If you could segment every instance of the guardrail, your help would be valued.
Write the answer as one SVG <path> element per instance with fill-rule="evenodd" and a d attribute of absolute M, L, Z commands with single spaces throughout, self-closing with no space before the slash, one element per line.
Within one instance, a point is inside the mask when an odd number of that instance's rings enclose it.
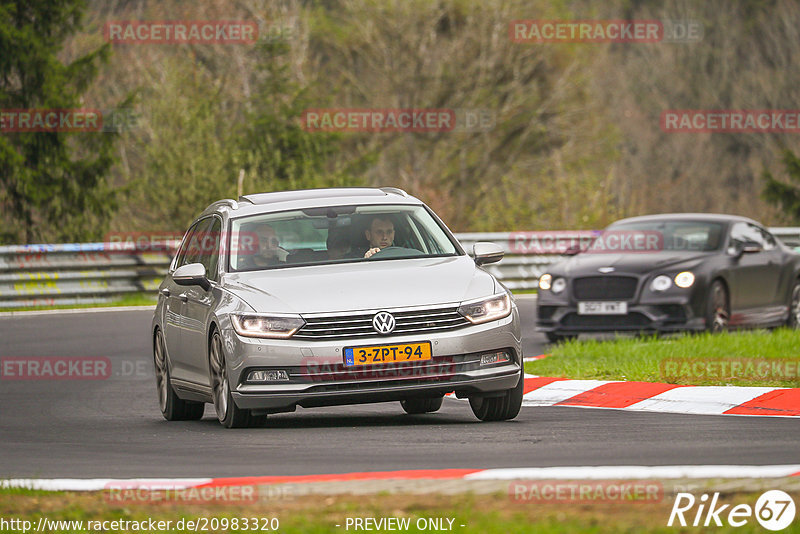
<path fill-rule="evenodd" d="M 0 308 L 66 305 L 112 301 L 112 297 L 130 293 L 155 292 L 171 261 L 175 242 L 171 242 L 162 250 L 142 253 L 129 243 L 97 243 L 0 246 Z M 522 232 L 502 233 L 461 233 L 455 235 L 469 252 L 477 241 L 490 241 L 502 246 L 507 255 L 500 263 L 486 266 L 486 270 L 493 274 L 511 289 L 535 289 L 539 277 L 549 265 L 563 257 L 557 254 L 520 254 L 519 239 L 530 234 Z M 770 229 L 776 236 L 792 246 L 800 247 L 800 227 Z"/>

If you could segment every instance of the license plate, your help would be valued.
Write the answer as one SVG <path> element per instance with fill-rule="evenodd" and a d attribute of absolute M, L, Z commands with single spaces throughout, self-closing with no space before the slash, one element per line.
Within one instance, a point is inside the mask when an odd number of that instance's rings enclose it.
<path fill-rule="evenodd" d="M 578 313 L 582 315 L 623 315 L 627 314 L 627 302 L 619 302 L 602 301 L 598 302 L 578 302 Z"/>
<path fill-rule="evenodd" d="M 431 342 L 422 342 L 420 343 L 398 344 L 375 346 L 350 347 L 344 349 L 345 361 L 345 365 L 349 367 L 353 366 L 379 364 L 410 361 L 421 360 L 430 360 L 432 356 Z"/>

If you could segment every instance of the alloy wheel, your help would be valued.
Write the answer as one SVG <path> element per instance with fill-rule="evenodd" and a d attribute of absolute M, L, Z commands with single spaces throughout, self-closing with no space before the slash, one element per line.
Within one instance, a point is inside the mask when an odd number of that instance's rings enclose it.
<path fill-rule="evenodd" d="M 218 419 L 223 422 L 226 417 L 228 409 L 229 384 L 221 338 L 218 332 L 215 332 L 212 338 L 210 354 L 210 364 L 212 384 L 212 390 L 213 400 Z"/>
<path fill-rule="evenodd" d="M 154 358 L 156 379 L 159 399 L 159 405 L 162 413 L 166 411 L 167 406 L 168 390 L 169 385 L 167 364 L 162 331 L 158 330 L 156 335 L 156 339 L 154 349 Z"/>

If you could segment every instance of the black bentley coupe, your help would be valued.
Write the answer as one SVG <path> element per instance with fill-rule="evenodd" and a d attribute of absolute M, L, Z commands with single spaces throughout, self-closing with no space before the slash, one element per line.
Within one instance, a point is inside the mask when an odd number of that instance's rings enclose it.
<path fill-rule="evenodd" d="M 722 331 L 729 328 L 787 326 L 797 328 L 800 321 L 800 254 L 780 242 L 763 226 L 748 218 L 726 215 L 694 214 L 662 214 L 624 219 L 612 224 L 581 249 L 571 251 L 571 257 L 554 264 L 540 277 L 537 305 L 537 326 L 552 342 L 576 337 L 580 333 L 627 331 L 662 332 L 687 331 Z"/>

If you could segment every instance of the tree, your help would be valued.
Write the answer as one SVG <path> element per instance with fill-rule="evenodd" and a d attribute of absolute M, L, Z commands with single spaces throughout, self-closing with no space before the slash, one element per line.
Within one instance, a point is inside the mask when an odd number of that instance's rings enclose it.
<path fill-rule="evenodd" d="M 798 185 L 787 184 L 776 179 L 766 170 L 763 175 L 766 182 L 763 193 L 763 195 L 766 201 L 778 207 L 791 218 L 794 222 L 800 222 L 800 159 L 789 150 L 785 150 L 783 160 L 790 181 L 798 183 Z"/>
<path fill-rule="evenodd" d="M 261 76 L 258 93 L 253 100 L 253 110 L 249 115 L 244 133 L 240 141 L 241 149 L 238 158 L 247 175 L 244 186 L 246 192 L 259 192 L 326 187 L 364 185 L 363 179 L 356 178 L 370 160 L 371 154 L 361 155 L 342 162 L 340 135 L 335 133 L 306 131 L 301 124 L 303 111 L 319 103 L 309 93 L 310 87 L 301 85 L 292 79 L 287 62 L 289 45 L 282 41 L 267 41 L 259 45 L 259 57 L 263 58 L 257 66 Z"/>
<path fill-rule="evenodd" d="M 0 231 L 0 242 L 29 242 L 41 240 L 55 241 L 96 239 L 102 236 L 105 225 L 115 208 L 113 192 L 105 179 L 114 161 L 112 150 L 116 135 L 108 132 L 76 132 L 54 131 L 31 132 L 13 131 L 6 119 L 0 139 L 0 199 L 3 227 Z M 83 0 L 0 0 L 0 110 L 73 110 L 93 107 L 84 105 L 81 97 L 97 74 L 98 64 L 108 58 L 110 50 L 108 43 L 66 64 L 58 58 L 66 39 L 80 29 L 82 16 L 86 7 Z"/>

